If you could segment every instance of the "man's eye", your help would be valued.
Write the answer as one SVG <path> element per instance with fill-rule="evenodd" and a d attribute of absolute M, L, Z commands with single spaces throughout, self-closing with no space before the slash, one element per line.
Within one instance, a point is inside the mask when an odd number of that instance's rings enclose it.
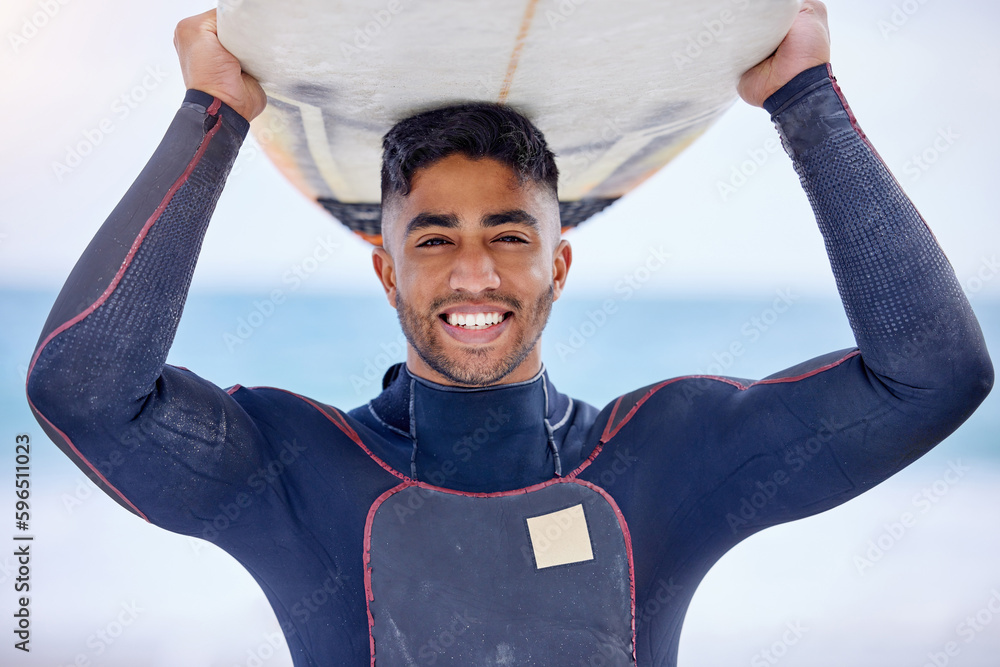
<path fill-rule="evenodd" d="M 528 241 L 523 238 L 519 236 L 513 235 L 505 235 L 498 238 L 495 240 L 510 243 L 528 243 Z"/>
<path fill-rule="evenodd" d="M 432 238 L 418 244 L 417 247 L 421 247 L 436 246 L 443 245 L 448 243 L 445 239 L 437 238 Z"/>

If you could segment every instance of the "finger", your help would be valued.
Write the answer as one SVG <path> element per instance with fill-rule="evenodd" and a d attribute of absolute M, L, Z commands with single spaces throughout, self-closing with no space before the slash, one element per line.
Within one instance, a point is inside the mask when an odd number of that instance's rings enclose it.
<path fill-rule="evenodd" d="M 203 30 L 217 34 L 217 10 L 214 8 L 198 16 L 202 18 L 202 22 L 201 26 Z"/>
<path fill-rule="evenodd" d="M 827 16 L 827 9 L 824 3 L 818 0 L 804 0 L 800 11 L 804 11 L 808 9 L 808 11 L 821 17 L 825 20 Z"/>
<path fill-rule="evenodd" d="M 212 32 L 216 32 L 216 10 L 212 9 L 197 15 L 192 16 L 181 20 L 177 25 L 175 31 L 175 40 L 188 41 L 196 37 L 198 33 L 208 30 Z"/>

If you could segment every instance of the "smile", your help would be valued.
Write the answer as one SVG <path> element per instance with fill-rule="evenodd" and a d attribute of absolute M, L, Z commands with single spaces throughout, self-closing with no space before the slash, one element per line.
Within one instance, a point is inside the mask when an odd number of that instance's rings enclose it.
<path fill-rule="evenodd" d="M 499 324 L 504 321 L 509 313 L 491 312 L 481 312 L 477 313 L 454 313 L 446 314 L 441 316 L 448 324 L 470 330 L 479 330 L 486 329 Z"/>

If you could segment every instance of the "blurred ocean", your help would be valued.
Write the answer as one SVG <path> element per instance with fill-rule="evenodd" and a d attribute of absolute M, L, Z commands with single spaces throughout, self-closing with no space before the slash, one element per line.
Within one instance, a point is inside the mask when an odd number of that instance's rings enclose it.
<path fill-rule="evenodd" d="M 862 497 L 819 516 L 769 530 L 739 545 L 714 568 L 698 591 L 688 615 L 681 646 L 680 666 L 748 665 L 998 667 L 1000 660 L 1000 399 L 999 390 L 952 437 L 914 465 Z M 35 537 L 31 574 L 32 651 L 28 655 L 12 648 L 15 567 L 11 548 L 0 549 L 0 632 L 8 638 L 0 652 L 0 665 L 283 667 L 291 664 L 268 604 L 254 582 L 231 558 L 209 545 L 145 525 L 99 493 L 45 437 L 30 414 L 22 391 L 26 364 L 55 294 L 0 291 L 0 422 L 3 441 L 0 474 L 4 489 L 12 489 L 15 434 L 32 436 L 32 526 Z M 561 390 L 600 407 L 623 392 L 667 377 L 702 372 L 757 379 L 823 353 L 852 346 L 851 332 L 838 302 L 805 299 L 783 289 L 751 300 L 659 300 L 610 294 L 604 299 L 564 299 L 557 303 L 543 342 L 549 375 Z M 290 293 L 277 305 L 264 294 L 193 294 L 169 358 L 224 387 L 234 384 L 281 386 L 347 410 L 375 395 L 385 368 L 403 357 L 402 338 L 393 312 L 381 299 Z M 973 300 L 994 355 L 1000 348 L 1000 301 Z M 907 511 L 917 519 L 901 533 L 894 526 Z M 946 482 L 945 473 L 956 466 L 966 470 L 956 483 Z M 914 501 L 924 489 L 934 489 L 934 504 Z M 13 494 L 4 490 L 2 508 L 13 510 Z"/>

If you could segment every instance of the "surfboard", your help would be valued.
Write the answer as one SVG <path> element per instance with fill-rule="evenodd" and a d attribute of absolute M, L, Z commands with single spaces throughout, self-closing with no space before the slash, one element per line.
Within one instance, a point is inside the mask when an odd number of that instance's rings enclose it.
<path fill-rule="evenodd" d="M 557 157 L 562 227 L 574 227 L 636 187 L 692 143 L 737 99 L 736 85 L 741 74 L 775 50 L 797 14 L 800 0 L 438 0 L 429 3 L 412 0 L 298 0 L 220 0 L 218 30 L 221 42 L 262 85 L 268 96 L 267 108 L 252 124 L 252 133 L 276 166 L 300 191 L 371 243 L 379 243 L 381 138 L 394 123 L 418 111 L 463 101 L 484 100 L 510 104 L 537 124 Z"/>

